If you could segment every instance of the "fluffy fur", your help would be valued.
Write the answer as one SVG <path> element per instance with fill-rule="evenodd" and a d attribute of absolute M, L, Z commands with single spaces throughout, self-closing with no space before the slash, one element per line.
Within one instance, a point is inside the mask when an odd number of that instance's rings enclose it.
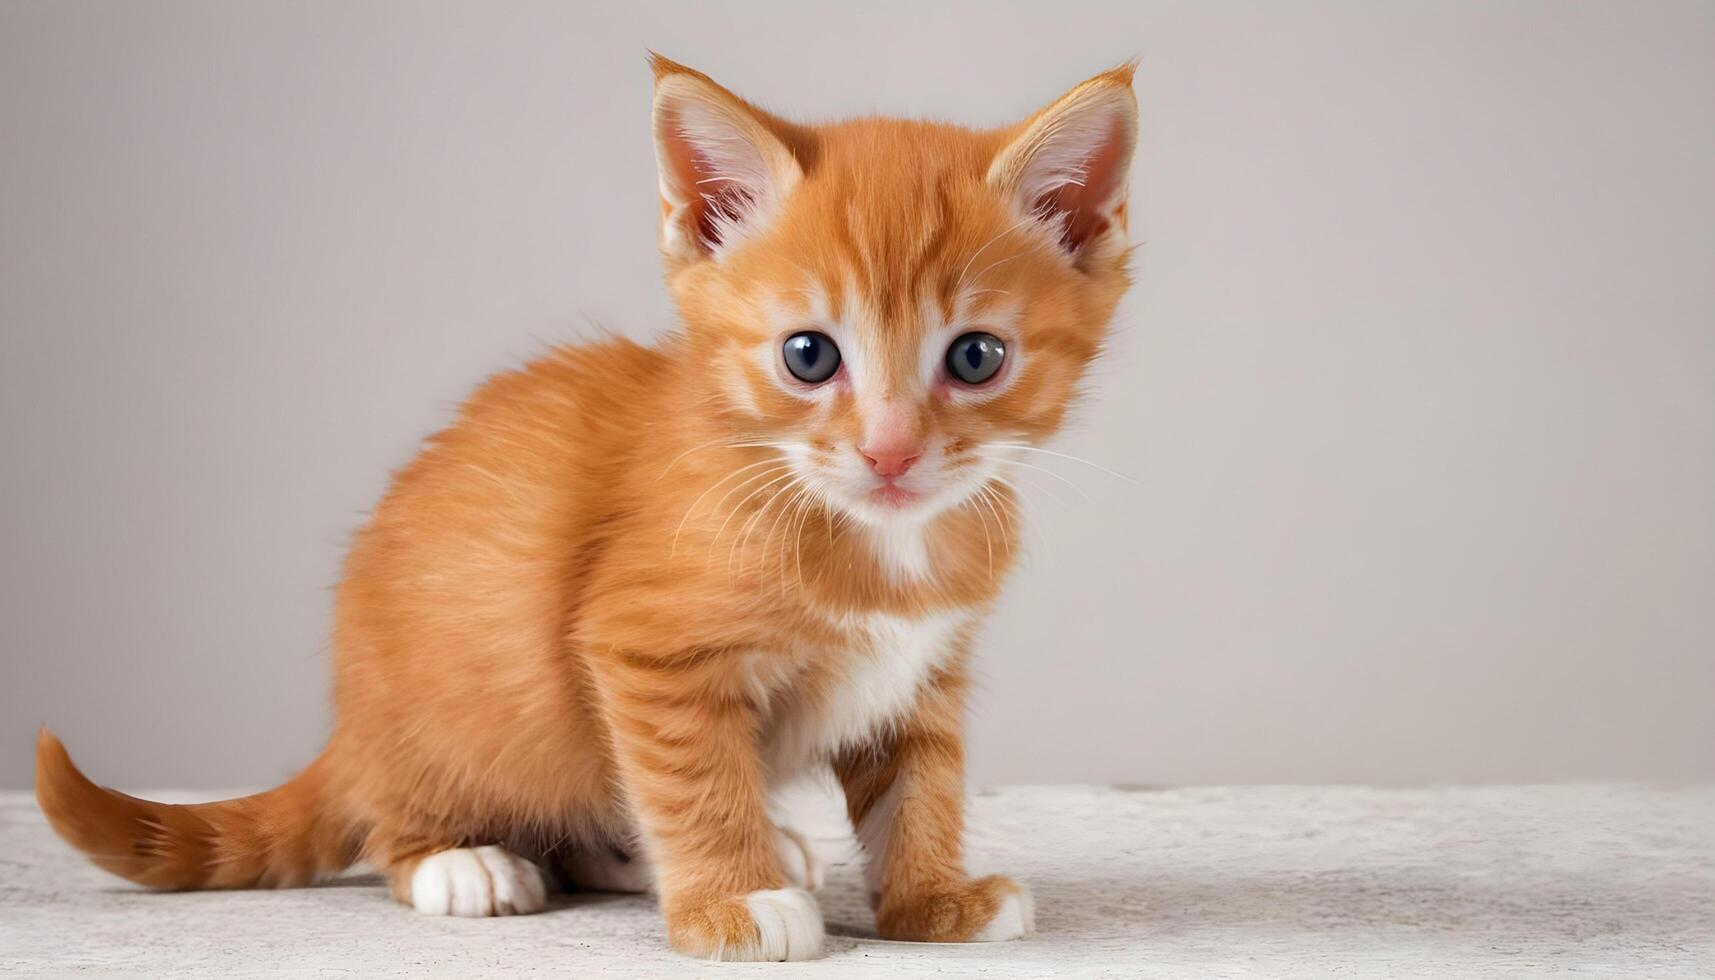
<path fill-rule="evenodd" d="M 1093 77 L 1019 125 L 988 131 L 877 117 L 806 127 L 760 111 L 698 73 L 657 57 L 654 116 L 662 202 L 662 255 L 684 328 L 649 348 L 618 340 L 562 350 L 486 383 L 398 477 L 352 547 L 335 600 L 336 727 L 323 756 L 283 787 L 238 801 L 169 807 L 92 785 L 44 729 L 38 748 L 38 800 L 55 830 L 106 870 L 156 889 L 297 886 L 364 858 L 383 870 L 399 900 L 428 913 L 495 916 L 541 909 L 544 871 L 562 885 L 657 889 L 672 946 L 688 954 L 737 960 L 817 956 L 822 938 L 812 855 L 766 815 L 771 786 L 831 765 L 869 858 L 867 880 L 883 937 L 943 941 L 1014 939 L 1032 927 L 1029 893 L 1006 878 L 969 878 L 962 867 L 962 718 L 972 632 L 1014 558 L 1018 518 L 1007 467 L 1058 427 L 1126 285 L 1125 185 L 1137 125 L 1129 66 Z M 971 329 L 1001 337 L 1007 358 L 994 380 L 972 387 L 948 377 L 947 344 Z M 823 385 L 802 384 L 782 366 L 782 338 L 811 328 L 840 345 L 840 372 Z"/>

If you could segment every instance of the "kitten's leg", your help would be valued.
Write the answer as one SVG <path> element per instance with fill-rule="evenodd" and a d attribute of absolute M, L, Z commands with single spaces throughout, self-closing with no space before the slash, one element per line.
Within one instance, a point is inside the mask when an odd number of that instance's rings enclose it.
<path fill-rule="evenodd" d="M 544 878 L 538 866 L 497 845 L 455 847 L 422 851 L 409 855 L 384 858 L 384 870 L 395 898 L 422 913 L 471 917 L 499 916 L 540 912 L 547 904 Z"/>
<path fill-rule="evenodd" d="M 776 849 L 776 833 L 766 811 L 763 780 L 756 741 L 759 722 L 745 689 L 726 686 L 730 672 L 724 664 L 660 662 L 617 653 L 601 659 L 595 670 L 611 728 L 622 782 L 653 862 L 670 944 L 687 955 L 727 960 L 804 960 L 821 955 L 823 925 L 814 899 L 805 890 L 788 887 Z"/>
<path fill-rule="evenodd" d="M 994 941 L 1021 938 L 1034 928 L 1031 895 L 1024 886 L 997 875 L 972 880 L 964 870 L 962 848 L 964 790 L 962 708 L 967 681 L 961 666 L 929 679 L 905 725 L 873 744 L 836 759 L 834 768 L 846 790 L 848 812 L 866 855 L 865 879 L 880 935 L 887 939 L 926 941 Z"/>

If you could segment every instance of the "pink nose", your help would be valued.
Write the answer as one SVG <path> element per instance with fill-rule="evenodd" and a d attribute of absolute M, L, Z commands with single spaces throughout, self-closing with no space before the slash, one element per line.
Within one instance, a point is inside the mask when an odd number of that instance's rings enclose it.
<path fill-rule="evenodd" d="M 904 474 L 917 462 L 921 455 L 921 449 L 917 447 L 875 447 L 858 449 L 875 472 L 885 478 L 892 478 Z"/>

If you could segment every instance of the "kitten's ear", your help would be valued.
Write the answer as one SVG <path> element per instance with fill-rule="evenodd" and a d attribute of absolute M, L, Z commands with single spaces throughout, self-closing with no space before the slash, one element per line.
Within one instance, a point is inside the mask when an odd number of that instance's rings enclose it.
<path fill-rule="evenodd" d="M 689 261 L 718 256 L 771 219 L 803 173 L 791 150 L 771 129 L 765 116 L 702 74 L 654 54 L 650 63 L 655 75 L 653 126 L 663 213 L 660 248 L 671 259 Z"/>
<path fill-rule="evenodd" d="M 1138 129 L 1138 110 L 1131 84 L 1135 66 L 1129 64 L 1086 80 L 1024 122 L 994 159 L 987 173 L 988 183 L 1012 201 L 1022 215 L 1032 215 L 1056 231 L 1061 246 L 1076 259 L 1092 246 L 1124 231 L 1128 177 Z"/>

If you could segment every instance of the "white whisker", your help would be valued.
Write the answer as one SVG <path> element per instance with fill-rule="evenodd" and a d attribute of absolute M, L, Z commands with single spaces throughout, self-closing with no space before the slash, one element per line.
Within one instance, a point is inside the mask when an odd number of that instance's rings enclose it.
<path fill-rule="evenodd" d="M 1005 464 L 1044 474 L 1060 481 L 1078 493 L 1086 502 L 1093 503 L 1093 498 L 1080 486 L 1069 478 L 1051 470 L 1015 459 L 1007 459 Z"/>
<path fill-rule="evenodd" d="M 711 541 L 708 560 L 712 560 L 712 549 L 732 519 L 753 498 L 784 480 L 792 480 L 796 478 L 787 467 L 788 472 L 773 478 L 758 486 L 745 496 L 729 513 Z M 732 551 L 729 550 L 729 574 L 732 562 Z M 741 530 L 749 525 L 753 517 L 741 526 Z M 734 547 L 744 538 L 741 537 L 735 538 Z M 758 514 L 765 513 L 766 506 Z"/>
<path fill-rule="evenodd" d="M 988 445 L 997 447 L 1041 453 L 1047 455 L 1080 463 L 1137 486 L 1143 486 L 1142 482 L 1130 476 L 1084 458 L 1069 454 L 1020 443 L 988 443 Z"/>
<path fill-rule="evenodd" d="M 684 526 L 698 505 L 714 490 L 741 473 L 773 461 L 769 460 L 763 460 L 735 469 L 707 488 L 695 499 L 682 517 L 675 530 L 670 551 L 670 557 L 676 553 L 676 546 Z M 751 481 L 747 478 L 739 487 Z M 723 495 L 722 502 L 727 498 Z"/>
<path fill-rule="evenodd" d="M 658 482 L 666 476 L 678 463 L 691 454 L 721 446 L 721 440 L 715 440 L 686 450 L 678 455 L 663 469 L 654 482 Z"/>
<path fill-rule="evenodd" d="M 1023 488 L 1004 476 L 996 475 L 990 480 L 1008 488 L 1011 492 L 1010 510 L 1014 518 L 1015 527 L 1022 531 L 1025 536 L 1033 536 L 1043 554 L 1050 553 L 1047 536 L 1035 523 L 1024 519 L 1021 497 Z M 1050 498 L 1064 505 L 1060 499 L 1049 494 Z M 1037 488 L 1046 493 L 1046 488 Z"/>
<path fill-rule="evenodd" d="M 808 488 L 800 478 L 787 486 L 792 493 L 771 525 L 762 543 L 762 548 L 765 557 L 773 538 L 775 531 L 780 528 L 782 521 L 794 513 L 795 504 L 808 492 Z M 785 562 L 786 554 L 786 535 L 783 534 L 779 560 L 780 569 L 781 593 L 784 597 L 786 590 Z M 786 530 L 790 531 L 790 524 L 788 520 Z"/>
<path fill-rule="evenodd" d="M 1031 484 L 1027 485 L 1016 482 L 1006 476 L 996 474 L 989 479 L 1008 487 L 1016 494 L 1022 495 L 1026 489 L 1043 494 L 1054 503 L 1059 506 L 1071 509 L 1064 498 L 1060 497 L 1047 486 L 1040 484 Z"/>
<path fill-rule="evenodd" d="M 993 542 L 988 525 L 988 521 L 981 508 L 976 505 L 976 498 L 966 498 L 965 503 L 969 504 L 978 515 L 985 533 L 985 546 L 987 557 L 989 578 L 993 581 L 994 576 L 993 553 Z"/>
<path fill-rule="evenodd" d="M 996 508 L 993 502 L 995 491 L 990 487 L 985 485 L 979 498 L 989 509 L 995 517 L 997 527 L 1002 533 L 1002 540 L 1007 548 L 1007 558 L 1009 562 L 1015 559 L 1015 534 L 1003 520 L 1000 510 Z"/>

